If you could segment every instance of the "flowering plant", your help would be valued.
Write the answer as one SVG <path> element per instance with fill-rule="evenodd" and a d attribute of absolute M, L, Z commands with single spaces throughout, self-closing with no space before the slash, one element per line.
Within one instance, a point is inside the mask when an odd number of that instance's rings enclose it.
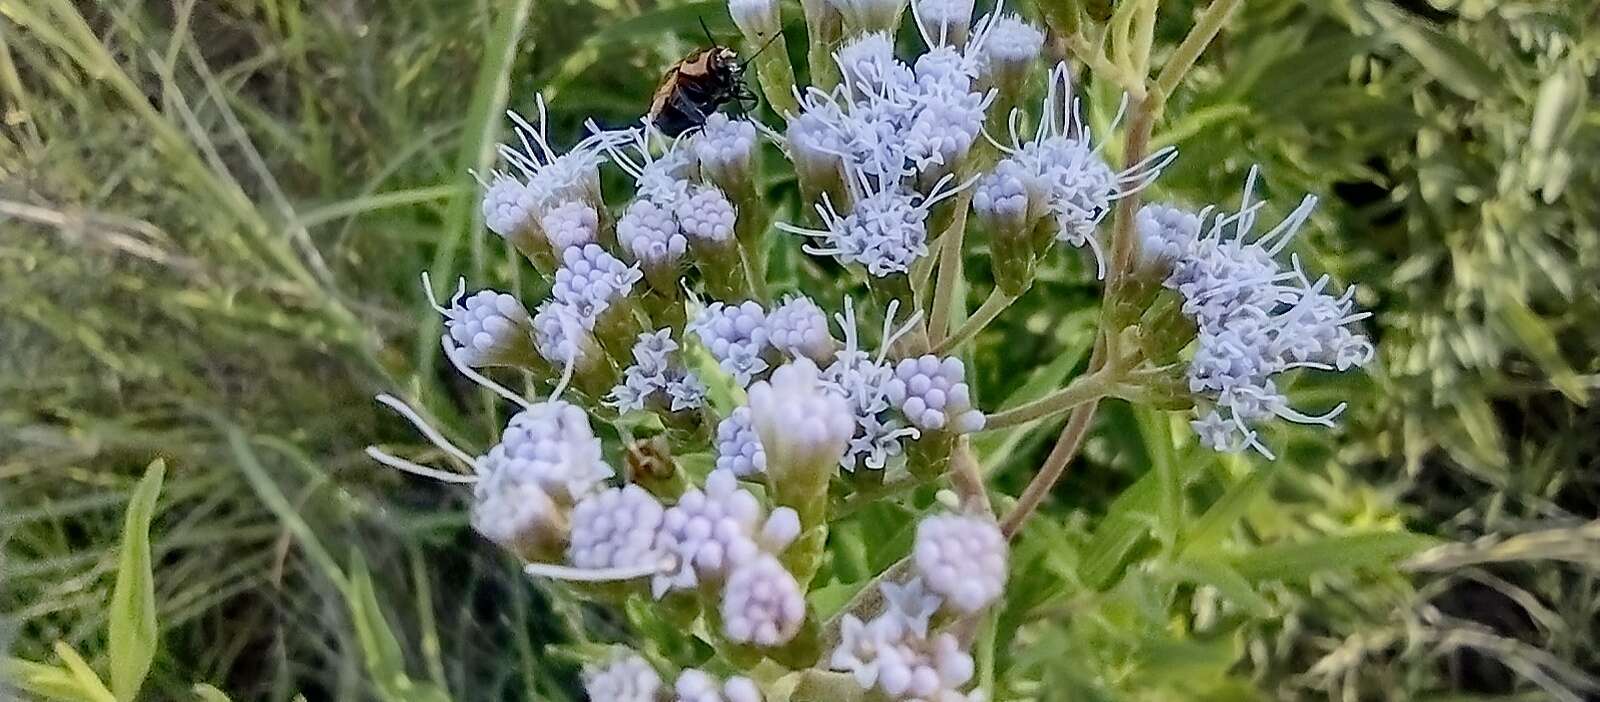
<path fill-rule="evenodd" d="M 809 86 L 797 87 L 775 1 L 729 0 L 730 14 L 756 55 L 760 86 L 780 123 L 712 112 L 698 129 L 670 138 L 646 120 L 613 129 L 589 122 L 587 135 L 562 151 L 548 132 L 543 99 L 532 121 L 513 114 L 518 139 L 500 149 L 507 168 L 484 179 L 483 219 L 551 283 L 548 297 L 532 306 L 505 292 L 458 290 L 435 307 L 444 319 L 443 352 L 461 373 L 518 407 L 495 445 L 477 453 L 454 446 L 398 398 L 381 396 L 467 472 L 428 467 L 374 448 L 368 453 L 385 465 L 473 488 L 472 526 L 522 562 L 528 574 L 634 616 L 666 621 L 693 641 L 591 651 L 583 682 L 593 700 L 970 700 L 988 694 L 970 645 L 1007 590 L 1012 539 L 1059 479 L 1106 397 L 1190 414 L 1199 443 L 1216 451 L 1274 453 L 1260 432 L 1268 420 L 1330 425 L 1343 406 L 1313 414 L 1291 407 L 1278 382 L 1295 368 L 1343 372 L 1372 360 L 1352 299 L 1284 251 L 1316 206 L 1311 196 L 1262 234 L 1252 169 L 1237 205 L 1143 204 L 1142 193 L 1178 154 L 1150 147 L 1150 133 L 1170 94 L 1236 3 L 1217 0 L 1151 78 L 1155 0 L 1119 2 L 1097 46 L 1084 43 L 1066 10 L 1046 18 L 1088 71 L 1125 91 L 1125 145 L 1115 166 L 1077 108 L 1073 67 L 1045 59 L 1046 31 L 1001 7 L 975 20 L 971 0 L 919 0 L 907 7 L 898 0 L 805 0 Z M 1073 256 L 1104 285 L 1097 341 L 1086 374 L 1030 403 L 987 413 L 974 392 L 960 351 L 1031 287 L 1042 261 Z M 829 567 L 829 529 L 866 503 L 912 501 L 928 493 L 907 557 L 856 584 L 834 582 Z M 1070 412 L 1057 445 L 1020 495 L 990 495 L 969 436 Z M 804 290 L 774 290 L 767 271 L 769 252 L 785 245 L 826 260 L 866 291 L 830 310 Z M 969 316 L 956 299 L 967 257 L 987 252 L 994 290 Z M 785 212 L 760 187 L 776 171 L 791 172 L 805 207 Z M 601 169 L 613 166 L 633 180 L 632 199 L 616 209 L 602 194 Z M 489 368 L 525 373 L 543 397 L 527 397 L 486 376 Z M 892 32 L 905 22 L 922 52 L 904 59 Z M 836 585 L 852 585 L 847 596 L 818 605 Z"/>

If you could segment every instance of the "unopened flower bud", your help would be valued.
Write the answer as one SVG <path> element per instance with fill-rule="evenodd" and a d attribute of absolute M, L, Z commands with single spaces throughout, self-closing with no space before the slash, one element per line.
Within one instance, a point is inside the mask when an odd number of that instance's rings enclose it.
<path fill-rule="evenodd" d="M 941 595 L 955 611 L 965 614 L 972 614 L 998 599 L 1003 590 L 1007 575 L 1008 546 L 1005 538 L 993 520 L 981 517 L 950 514 L 927 517 L 918 524 L 913 552 L 913 558 L 918 574 L 933 592 Z"/>
<path fill-rule="evenodd" d="M 673 211 L 649 199 L 636 199 L 624 212 L 617 222 L 617 236 L 619 245 L 627 256 L 641 265 L 650 284 L 659 291 L 675 295 L 679 283 L 678 266 L 688 248 L 688 240 L 683 234 Z"/>
<path fill-rule="evenodd" d="M 1005 105 L 1012 105 L 1024 90 L 1028 76 L 1042 51 L 1045 35 L 1039 29 L 1016 15 L 1006 15 L 986 20 L 983 43 L 979 56 L 980 70 L 980 86 L 997 88 L 1001 96 L 998 102 Z"/>
<path fill-rule="evenodd" d="M 728 0 L 729 12 L 735 24 L 752 45 L 760 46 L 768 39 L 781 31 L 779 9 L 776 0 Z"/>
<path fill-rule="evenodd" d="M 923 33 L 937 45 L 965 46 L 971 26 L 974 4 L 974 0 L 914 0 L 913 10 Z"/>
<path fill-rule="evenodd" d="M 739 386 L 747 386 L 754 378 L 767 370 L 768 364 L 765 355 L 770 347 L 765 312 L 758 303 L 747 301 L 736 306 L 718 302 L 711 303 L 688 326 L 689 331 L 695 333 L 710 354 Z"/>
<path fill-rule="evenodd" d="M 739 477 L 747 477 L 763 473 L 766 468 L 766 456 L 753 423 L 751 411 L 746 405 L 737 408 L 718 424 L 714 449 L 716 455 L 715 470 L 726 470 Z"/>
<path fill-rule="evenodd" d="M 764 555 L 734 569 L 724 589 L 720 609 L 724 635 L 731 641 L 765 647 L 781 646 L 791 640 L 800 629 L 806 615 L 806 603 L 799 584 L 774 556 Z"/>
<path fill-rule="evenodd" d="M 844 396 L 822 382 L 816 365 L 809 358 L 799 358 L 774 370 L 770 381 L 755 382 L 748 390 L 749 406 L 767 458 L 769 482 L 778 502 L 796 509 L 807 529 L 821 524 L 826 503 L 828 481 L 834 472 L 855 431 L 854 418 Z"/>
<path fill-rule="evenodd" d="M 984 415 L 972 406 L 969 389 L 964 379 L 964 365 L 959 357 L 940 357 L 929 354 L 920 357 L 903 359 L 895 368 L 895 377 L 886 386 L 888 400 L 897 406 L 911 423 L 921 429 L 931 431 L 942 430 L 960 434 L 981 431 L 984 424 Z"/>
<path fill-rule="evenodd" d="M 693 139 L 694 153 L 699 162 L 702 176 L 737 199 L 744 193 L 754 194 L 754 164 L 758 139 L 758 131 L 752 122 L 746 119 L 732 119 L 719 111 L 708 116 L 700 131 Z"/>
<path fill-rule="evenodd" d="M 827 315 L 809 298 L 797 295 L 789 298 L 767 315 L 766 325 L 768 330 L 769 340 L 773 347 L 791 358 L 806 357 L 817 363 L 819 367 L 831 362 L 840 345 L 829 332 Z"/>
<path fill-rule="evenodd" d="M 514 366 L 525 365 L 533 358 L 533 321 L 526 309 L 514 296 L 490 290 L 483 290 L 469 296 L 453 299 L 449 308 L 441 308 L 447 332 L 462 362 L 473 367 L 504 365 Z"/>
<path fill-rule="evenodd" d="M 597 243 L 598 239 L 599 223 L 598 214 L 594 208 L 583 200 L 566 201 L 550 209 L 541 218 L 541 228 L 552 249 L 559 259 L 567 249 Z"/>
<path fill-rule="evenodd" d="M 584 569 L 605 569 L 647 567 L 661 562 L 663 555 L 658 547 L 657 534 L 661 526 L 665 509 L 656 498 L 636 484 L 618 488 L 610 488 L 588 496 L 576 504 L 571 515 L 571 536 L 567 551 L 569 564 Z"/>
<path fill-rule="evenodd" d="M 589 699 L 595 702 L 661 702 L 663 693 L 661 677 L 648 662 L 636 654 L 629 652 L 602 666 L 594 667 L 586 666 L 583 672 L 583 684 Z"/>
<path fill-rule="evenodd" d="M 699 669 L 690 668 L 683 671 L 679 676 L 674 687 L 676 698 L 674 702 L 763 702 L 764 698 L 759 688 L 748 678 L 741 676 L 732 676 L 722 681 Z"/>
<path fill-rule="evenodd" d="M 1136 218 L 1136 229 L 1139 235 L 1139 260 L 1142 267 L 1154 271 L 1164 278 L 1175 261 L 1199 238 L 1202 219 L 1196 214 L 1180 208 L 1158 203 L 1149 203 L 1140 208 Z"/>

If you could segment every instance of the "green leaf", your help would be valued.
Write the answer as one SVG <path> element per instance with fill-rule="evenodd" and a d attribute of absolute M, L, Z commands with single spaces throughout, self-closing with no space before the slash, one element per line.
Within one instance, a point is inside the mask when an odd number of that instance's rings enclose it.
<path fill-rule="evenodd" d="M 192 688 L 192 692 L 203 702 L 231 702 L 230 698 L 218 688 L 208 684 L 202 683 L 196 685 Z"/>
<path fill-rule="evenodd" d="M 125 516 L 118 570 L 110 607 L 108 629 L 111 686 L 117 700 L 128 702 L 134 700 L 147 674 L 156 650 L 158 637 L 149 530 L 164 477 L 164 462 L 157 460 L 151 464 L 134 490 Z"/>
<path fill-rule="evenodd" d="M 0 659 L 0 679 L 24 691 L 45 699 L 67 702 L 92 702 L 106 698 L 97 696 L 93 691 L 86 691 L 71 669 L 11 658 Z M 95 682 L 99 690 L 104 690 L 97 678 Z"/>
<path fill-rule="evenodd" d="M 1179 553 L 1192 556 L 1194 552 L 1213 549 L 1220 543 L 1232 527 L 1248 510 L 1255 500 L 1269 489 L 1276 475 L 1275 461 L 1246 472 L 1244 477 L 1235 483 L 1198 518 L 1184 535 L 1184 543 Z M 1248 459 L 1240 454 L 1227 459 L 1248 465 Z"/>
<path fill-rule="evenodd" d="M 1333 571 L 1348 571 L 1392 564 L 1436 543 L 1433 538 L 1406 532 L 1383 532 L 1379 533 L 1332 536 L 1304 542 L 1264 546 L 1230 559 L 1230 566 L 1248 580 L 1273 580 L 1296 581 L 1318 573 Z"/>
<path fill-rule="evenodd" d="M 1588 391 L 1581 379 L 1564 358 L 1555 334 L 1548 323 L 1537 315 L 1523 303 L 1515 299 L 1502 299 L 1496 307 L 1497 316 L 1500 321 L 1549 377 L 1551 383 L 1572 402 L 1581 406 L 1587 405 Z"/>
<path fill-rule="evenodd" d="M 1104 591 L 1117 582 L 1131 561 L 1137 546 L 1149 538 L 1159 493 L 1159 476 L 1151 470 L 1128 488 L 1113 502 L 1083 553 L 1079 571 L 1080 579 L 1089 587 Z"/>
<path fill-rule="evenodd" d="M 384 616 L 384 606 L 377 596 L 368 567 L 358 552 L 353 555 L 344 595 L 369 674 L 381 698 L 390 702 L 446 702 L 450 699 L 443 690 L 430 684 L 414 682 L 405 672 L 405 657 L 400 643 Z"/>
<path fill-rule="evenodd" d="M 1374 17 L 1388 30 L 1388 34 L 1430 74 L 1447 88 L 1468 99 L 1478 99 L 1498 91 L 1500 82 L 1497 73 L 1478 53 L 1455 38 L 1426 25 L 1406 17 L 1397 11 L 1383 5 L 1375 5 L 1373 9 Z"/>
<path fill-rule="evenodd" d="M 1216 560 L 1187 558 L 1171 566 L 1172 575 L 1189 582 L 1212 586 L 1226 599 L 1254 616 L 1263 617 L 1270 615 L 1270 605 L 1238 571 Z"/>
<path fill-rule="evenodd" d="M 64 641 L 56 641 L 53 648 L 58 657 L 62 659 L 65 668 L 80 690 L 80 699 L 89 702 L 116 702 L 117 699 L 76 650 Z"/>
<path fill-rule="evenodd" d="M 399 642 L 383 616 L 383 606 L 376 594 L 368 567 L 360 554 L 354 554 L 350 565 L 348 585 L 344 594 L 351 613 L 352 622 L 370 674 L 382 688 L 387 681 L 404 674 L 404 662 L 403 653 Z"/>

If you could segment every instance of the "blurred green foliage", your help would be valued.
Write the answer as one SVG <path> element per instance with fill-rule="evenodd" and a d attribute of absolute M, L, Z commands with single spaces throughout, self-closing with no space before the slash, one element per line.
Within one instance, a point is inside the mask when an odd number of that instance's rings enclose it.
<path fill-rule="evenodd" d="M 640 113 L 662 68 L 701 42 L 699 20 L 730 36 L 721 3 L 635 0 L 143 3 L 0 0 L 0 541 L 0 605 L 16 658 L 59 664 L 57 641 L 101 671 L 127 660 L 101 634 L 117 617 L 123 515 L 146 464 L 159 455 L 171 466 L 149 532 L 161 648 L 142 686 L 148 699 L 216 698 L 189 686 L 203 679 L 237 699 L 565 699 L 588 642 L 627 639 L 630 628 L 662 626 L 637 607 L 619 622 L 561 592 L 541 592 L 464 525 L 462 493 L 375 469 L 360 447 L 416 442 L 406 426 L 370 403 L 373 392 L 401 387 L 465 445 L 486 446 L 504 410 L 443 371 L 434 353 L 438 325 L 416 286 L 416 272 L 533 289 L 539 285 L 480 224 L 471 172 L 489 169 L 505 108 L 531 109 L 535 88 L 553 101 L 557 133 L 570 139 L 585 116 L 617 125 Z M 983 630 L 979 672 L 1000 699 L 1580 699 L 1600 693 L 1600 413 L 1593 406 L 1600 375 L 1600 147 L 1600 8 L 1567 0 L 1246 1 L 1176 95 L 1155 139 L 1183 153 L 1152 193 L 1192 204 L 1233 203 L 1249 165 L 1261 163 L 1275 206 L 1312 192 L 1324 200 L 1296 253 L 1358 291 L 1382 358 L 1368 379 L 1303 378 L 1294 390 L 1307 407 L 1352 403 L 1340 432 L 1283 430 L 1281 461 L 1220 458 L 1195 449 L 1177 418 L 1113 403 L 1103 411 L 1084 454 L 1020 542 L 1007 609 Z M 1080 266 L 1060 264 L 981 338 L 970 359 L 985 407 L 1012 405 L 1059 385 L 1085 366 L 1098 291 Z M 908 548 L 907 509 L 878 504 L 837 530 L 829 574 L 844 593 Z M 1015 494 L 1041 459 L 1060 421 L 986 435 L 976 442 L 996 492 Z M 1163 2 L 1157 59 L 1184 35 L 1195 7 Z M 1091 119 L 1108 124 L 1118 97 L 1089 78 Z M 792 255 L 777 270 L 811 287 L 822 271 Z M 982 257 L 970 258 L 973 280 L 987 280 Z"/>

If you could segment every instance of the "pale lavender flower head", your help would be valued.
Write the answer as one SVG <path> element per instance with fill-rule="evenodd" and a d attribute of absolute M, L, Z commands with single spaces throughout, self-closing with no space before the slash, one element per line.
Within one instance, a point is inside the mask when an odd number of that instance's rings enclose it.
<path fill-rule="evenodd" d="M 661 527 L 665 509 L 656 498 L 636 484 L 618 488 L 609 488 L 587 496 L 576 504 L 571 513 L 571 531 L 567 554 L 570 565 L 584 569 L 639 568 L 661 563 L 664 555 L 658 544 L 657 535 Z"/>
<path fill-rule="evenodd" d="M 697 336 L 710 354 L 738 385 L 747 387 L 753 379 L 768 369 L 768 361 L 763 357 L 770 347 L 768 332 L 766 326 L 766 313 L 760 305 L 752 300 L 735 305 L 712 301 L 688 326 L 688 330 Z"/>
<path fill-rule="evenodd" d="M 752 412 L 748 406 L 740 406 L 718 423 L 714 447 L 716 457 L 715 470 L 728 471 L 739 477 L 748 477 L 764 473 L 766 468 L 766 456 L 754 424 Z"/>
<path fill-rule="evenodd" d="M 1008 546 L 1005 538 L 993 520 L 975 516 L 947 514 L 927 517 L 919 522 L 913 549 L 913 561 L 919 577 L 953 609 L 963 614 L 975 613 L 997 600 L 1003 591 L 1007 576 Z"/>
<path fill-rule="evenodd" d="M 534 322 L 525 307 L 512 295 L 491 290 L 483 290 L 466 297 L 461 291 L 452 299 L 448 308 L 435 306 L 445 318 L 446 332 L 458 358 L 468 366 L 478 367 L 498 365 L 514 365 L 520 360 L 526 360 L 533 347 L 532 340 Z"/>
<path fill-rule="evenodd" d="M 555 205 L 541 216 L 541 229 L 559 259 L 567 249 L 596 243 L 598 235 L 599 221 L 595 208 L 586 201 L 574 200 Z"/>
<path fill-rule="evenodd" d="M 828 363 L 840 346 L 829 331 L 827 315 L 810 298 L 800 295 L 790 297 L 767 315 L 766 324 L 771 345 L 789 358 L 806 357 L 819 364 Z"/>
<path fill-rule="evenodd" d="M 536 484 L 560 505 L 571 505 L 597 489 L 614 473 L 602 458 L 600 440 L 594 435 L 586 413 L 580 408 L 559 399 L 534 404 L 512 416 L 499 441 L 480 461 L 479 474 L 502 472 Z"/>
<path fill-rule="evenodd" d="M 941 358 L 931 353 L 920 357 L 903 359 L 896 365 L 894 378 L 885 386 L 887 399 L 897 407 L 914 426 L 927 431 L 946 430 L 955 433 L 971 433 L 982 430 L 985 422 L 984 414 L 973 407 L 968 386 L 965 382 L 965 369 L 961 359 L 953 356 Z"/>
<path fill-rule="evenodd" d="M 586 694 L 592 702 L 661 702 L 664 691 L 662 681 L 656 670 L 640 656 L 630 651 L 615 658 L 603 666 L 585 666 L 582 677 Z"/>
<path fill-rule="evenodd" d="M 806 605 L 803 591 L 794 577 L 772 555 L 763 555 L 734 567 L 724 589 L 720 609 L 724 634 L 730 641 L 764 647 L 780 646 L 791 640 L 799 630 L 806 616 Z"/>

